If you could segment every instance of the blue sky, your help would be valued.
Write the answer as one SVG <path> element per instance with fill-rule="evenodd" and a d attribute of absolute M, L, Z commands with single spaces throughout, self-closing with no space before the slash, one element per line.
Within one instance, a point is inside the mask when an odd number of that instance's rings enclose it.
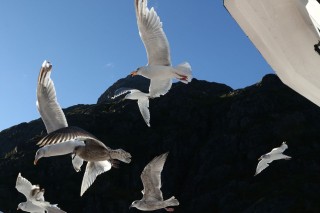
<path fill-rule="evenodd" d="M 119 78 L 123 78 L 138 67 L 146 64 L 147 60 L 145 50 L 138 34 L 133 0 L 112 0 L 108 1 L 98 0 L 56 1 L 40 0 L 25 1 L 11 0 L 1 2 L 0 13 L 0 92 L 1 99 L 0 122 L 0 131 L 17 124 L 39 118 L 35 103 L 37 78 L 43 60 L 48 59 L 53 65 L 53 72 L 51 76 L 55 84 L 59 103 L 64 108 L 77 104 L 94 104 L 102 93 Z M 187 60 L 192 66 L 194 77 L 198 79 L 227 84 L 235 89 L 244 87 L 260 81 L 264 75 L 273 71 L 223 6 L 223 1 L 201 0 L 149 0 L 149 6 L 154 6 L 163 23 L 164 30 L 167 35 L 171 48 L 172 63 L 176 65 Z"/>

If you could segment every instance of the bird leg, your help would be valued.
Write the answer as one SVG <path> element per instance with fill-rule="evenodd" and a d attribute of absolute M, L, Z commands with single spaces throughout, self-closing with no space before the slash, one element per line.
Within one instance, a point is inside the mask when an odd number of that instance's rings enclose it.
<path fill-rule="evenodd" d="M 173 212 L 174 210 L 174 208 L 164 208 L 165 210 L 169 212 Z"/>

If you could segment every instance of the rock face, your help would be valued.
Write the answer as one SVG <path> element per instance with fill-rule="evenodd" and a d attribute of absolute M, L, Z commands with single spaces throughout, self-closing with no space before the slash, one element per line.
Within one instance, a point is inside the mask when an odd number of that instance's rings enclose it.
<path fill-rule="evenodd" d="M 111 102 L 102 98 L 100 104 L 92 105 L 76 105 L 65 110 L 69 125 L 79 126 L 94 134 L 108 146 L 114 148 L 123 148 L 133 155 L 131 164 L 121 164 L 119 169 L 113 169 L 99 176 L 95 182 L 81 198 L 80 187 L 85 167 L 78 174 L 73 170 L 70 156 L 61 156 L 41 159 L 36 167 L 32 165 L 36 149 L 36 142 L 45 135 L 45 129 L 40 119 L 15 126 L 0 133 L 0 209 L 6 212 L 15 212 L 18 203 L 26 199 L 13 188 L 19 171 L 34 184 L 38 183 L 46 189 L 46 199 L 53 203 L 58 203 L 61 208 L 70 213 L 108 212 L 113 213 L 128 212 L 128 208 L 133 200 L 142 199 L 140 175 L 145 165 L 156 155 L 170 151 L 162 173 L 162 189 L 165 200 L 173 195 L 179 200 L 181 206 L 175 207 L 175 212 L 243 212 L 247 213 L 294 212 L 320 212 L 320 141 L 320 112 L 319 108 L 287 87 L 274 75 L 267 75 L 259 83 L 240 90 L 233 90 L 228 86 L 194 79 L 189 85 L 178 83 L 163 97 L 150 100 L 151 128 L 146 126 L 139 112 L 136 102 L 128 100 Z M 289 147 L 285 153 L 293 158 L 289 161 L 276 161 L 254 178 L 255 170 L 259 157 L 286 140 Z M 130 212 L 139 212 L 131 208 Z"/>

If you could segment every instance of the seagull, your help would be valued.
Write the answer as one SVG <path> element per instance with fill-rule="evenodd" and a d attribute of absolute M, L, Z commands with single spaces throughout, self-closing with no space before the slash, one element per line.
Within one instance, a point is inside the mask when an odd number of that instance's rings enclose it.
<path fill-rule="evenodd" d="M 277 148 L 272 149 L 271 152 L 268 153 L 261 156 L 258 160 L 260 160 L 257 166 L 255 176 L 265 169 L 266 168 L 267 168 L 272 161 L 277 160 L 283 159 L 288 160 L 292 157 L 282 154 L 288 147 L 289 146 L 285 143 L 287 142 L 283 142 L 281 146 Z"/>
<path fill-rule="evenodd" d="M 40 70 L 37 89 L 37 104 L 38 110 L 45 125 L 48 134 L 37 143 L 41 148 L 38 149 L 35 156 L 34 164 L 36 165 L 39 159 L 43 157 L 48 157 L 68 154 L 72 154 L 72 161 L 74 169 L 79 173 L 84 160 L 88 161 L 82 182 L 80 196 L 92 185 L 98 175 L 110 170 L 112 166 L 116 167 L 117 163 L 117 160 L 127 163 L 131 163 L 131 154 L 121 149 L 114 150 L 108 147 L 92 134 L 78 127 L 72 126 L 69 127 L 65 116 L 57 100 L 54 84 L 50 77 L 52 66 L 50 62 L 44 61 Z"/>
<path fill-rule="evenodd" d="M 21 209 L 22 210 L 27 212 L 36 213 L 44 213 L 45 211 L 49 213 L 67 213 L 59 208 L 58 208 L 56 204 L 49 204 L 51 203 L 45 201 L 44 196 L 44 189 L 40 189 L 39 185 L 32 185 L 28 180 L 21 176 L 21 173 L 19 173 L 16 182 L 16 189 L 26 197 L 27 201 L 25 202 L 19 203 L 18 206 L 17 210 Z"/>
<path fill-rule="evenodd" d="M 168 152 L 154 158 L 144 169 L 140 177 L 142 181 L 144 188 L 142 191 L 143 197 L 141 200 L 137 200 L 133 202 L 129 208 L 134 207 L 140 210 L 145 211 L 151 211 L 160 209 L 164 208 L 166 211 L 171 212 L 175 210 L 172 208 L 166 208 L 169 206 L 178 206 L 179 204 L 178 200 L 173 196 L 167 200 L 163 200 L 161 189 L 160 191 L 161 185 L 161 173 L 163 169 L 164 164 L 168 155 Z"/>
<path fill-rule="evenodd" d="M 159 17 L 153 7 L 150 10 L 147 6 L 147 0 L 135 0 L 135 7 L 138 27 L 140 36 L 144 44 L 147 53 L 148 61 L 148 65 L 140 67 L 135 71 L 131 72 L 131 76 L 140 75 L 150 79 L 150 83 L 149 92 L 150 97 L 158 97 L 161 95 L 165 95 L 170 89 L 172 85 L 172 78 L 176 79 L 184 83 L 189 83 L 192 79 L 192 73 L 190 64 L 188 62 L 184 62 L 179 65 L 173 68 L 171 64 L 170 53 L 170 49 L 168 41 L 162 27 L 162 23 Z"/>
<path fill-rule="evenodd" d="M 115 98 L 124 94 L 128 93 L 124 98 L 124 99 L 137 100 L 138 106 L 142 116 L 144 120 L 148 127 L 150 127 L 150 121 L 149 102 L 149 94 L 141 92 L 140 90 L 128 88 L 120 88 L 116 90 L 112 99 L 116 99 Z"/>

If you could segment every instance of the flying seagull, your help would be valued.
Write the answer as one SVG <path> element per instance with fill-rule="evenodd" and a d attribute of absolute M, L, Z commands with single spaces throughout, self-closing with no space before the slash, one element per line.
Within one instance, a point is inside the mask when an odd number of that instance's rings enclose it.
<path fill-rule="evenodd" d="M 116 90 L 112 99 L 116 98 L 121 95 L 126 94 L 126 95 L 124 98 L 124 99 L 137 100 L 138 106 L 142 116 L 146 124 L 150 127 L 150 121 L 149 102 L 149 94 L 141 92 L 140 90 L 127 88 L 120 88 Z"/>
<path fill-rule="evenodd" d="M 52 66 L 50 62 L 44 61 L 40 70 L 37 89 L 37 104 L 38 110 L 45 125 L 48 134 L 37 143 L 43 148 L 38 149 L 35 156 L 34 164 L 36 165 L 39 159 L 43 157 L 48 157 L 68 154 L 72 154 L 72 162 L 75 169 L 78 173 L 83 163 L 83 160 L 88 161 L 82 183 L 80 195 L 82 196 L 85 191 L 90 187 L 95 180 L 97 176 L 111 169 L 112 165 L 116 165 L 116 159 L 129 164 L 131 160 L 131 154 L 121 149 L 114 150 L 108 147 L 93 135 L 90 133 L 78 127 L 69 127 L 65 116 L 57 100 L 54 84 L 50 77 Z"/>
<path fill-rule="evenodd" d="M 291 159 L 291 157 L 286 155 L 282 154 L 288 147 L 289 146 L 285 143 L 287 142 L 283 142 L 281 146 L 277 148 L 272 149 L 271 152 L 268 153 L 261 156 L 258 160 L 260 160 L 257 166 L 255 176 L 258 174 L 263 170 L 268 167 L 271 162 L 275 160 L 278 160 L 283 159 L 287 160 Z"/>
<path fill-rule="evenodd" d="M 51 203 L 45 201 L 44 196 L 44 189 L 39 189 L 41 188 L 37 185 L 32 185 L 28 180 L 21 176 L 21 173 L 19 173 L 16 182 L 16 189 L 26 197 L 27 201 L 25 202 L 19 203 L 18 206 L 17 210 L 21 209 L 22 210 L 27 212 L 36 213 L 44 213 L 45 211 L 49 213 L 67 213 L 59 208 L 58 208 L 56 204 L 49 204 Z"/>
<path fill-rule="evenodd" d="M 165 95 L 170 89 L 172 85 L 172 78 L 176 79 L 186 84 L 192 80 L 192 74 L 191 67 L 189 63 L 185 62 L 173 68 L 171 64 L 170 53 L 170 49 L 168 41 L 162 27 L 162 23 L 159 17 L 153 7 L 150 10 L 147 6 L 147 0 L 135 0 L 135 6 L 137 22 L 138 27 L 140 36 L 144 44 L 147 53 L 148 61 L 148 65 L 140 67 L 135 71 L 131 72 L 131 76 L 140 75 L 150 79 L 149 96 L 152 97 L 158 97 L 161 95 Z"/>
<path fill-rule="evenodd" d="M 168 155 L 168 152 L 154 158 L 144 169 L 140 177 L 142 181 L 144 189 L 142 191 L 143 197 L 141 200 L 137 200 L 132 203 L 130 207 L 134 207 L 140 210 L 145 211 L 151 211 L 160 209 L 164 208 L 165 210 L 171 212 L 175 210 L 172 208 L 166 208 L 169 206 L 178 206 L 179 204 L 178 200 L 173 196 L 167 200 L 163 200 L 161 189 L 160 191 L 161 185 L 161 173 L 163 169 L 164 164 Z"/>

